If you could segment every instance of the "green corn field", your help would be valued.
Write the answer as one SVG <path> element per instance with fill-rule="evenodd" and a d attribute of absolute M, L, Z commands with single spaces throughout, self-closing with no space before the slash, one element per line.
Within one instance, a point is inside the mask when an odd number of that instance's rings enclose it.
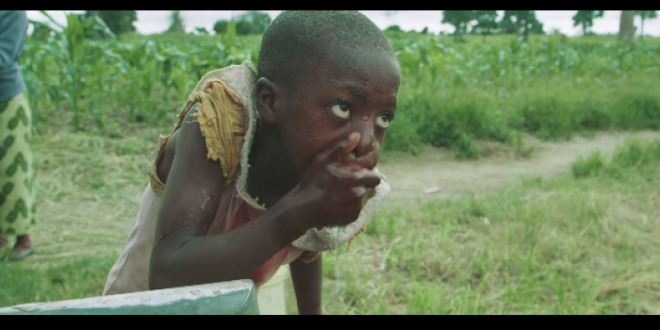
<path fill-rule="evenodd" d="M 452 148 L 458 157 L 478 158 L 480 153 L 473 140 L 492 140 L 509 143 L 519 140 L 519 133 L 530 133 L 546 140 L 569 138 L 579 131 L 660 128 L 660 43 L 648 38 L 645 43 L 629 46 L 605 37 L 567 38 L 556 36 L 538 36 L 524 43 L 512 36 L 496 36 L 486 40 L 476 36 L 465 43 L 455 43 L 448 37 L 396 33 L 388 33 L 389 37 L 398 55 L 403 76 L 396 121 L 391 125 L 385 149 L 417 154 L 423 145 Z M 249 60 L 258 65 L 260 36 L 237 37 L 231 33 L 219 36 L 166 36 L 109 38 L 100 42 L 84 38 L 80 22 L 71 19 L 68 26 L 52 34 L 48 40 L 28 40 L 21 63 L 38 129 L 67 126 L 71 129 L 101 135 L 120 135 L 125 126 L 136 123 L 168 129 L 186 98 L 203 75 L 212 70 Z"/>

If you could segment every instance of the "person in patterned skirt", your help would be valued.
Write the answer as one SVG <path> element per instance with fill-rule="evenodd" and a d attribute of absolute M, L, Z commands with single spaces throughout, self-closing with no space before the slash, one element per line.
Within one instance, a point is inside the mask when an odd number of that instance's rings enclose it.
<path fill-rule="evenodd" d="M 34 217 L 35 207 L 33 193 L 34 167 L 29 142 L 31 135 L 31 111 L 25 95 L 25 85 L 20 73 L 18 62 L 22 54 L 27 32 L 28 23 L 26 11 L 0 11 L 0 258 L 4 259 L 8 257 L 14 261 L 23 259 L 33 253 L 32 243 L 28 234 L 29 227 L 34 224 Z M 16 241 L 12 248 L 9 241 L 10 237 L 16 237 Z"/>

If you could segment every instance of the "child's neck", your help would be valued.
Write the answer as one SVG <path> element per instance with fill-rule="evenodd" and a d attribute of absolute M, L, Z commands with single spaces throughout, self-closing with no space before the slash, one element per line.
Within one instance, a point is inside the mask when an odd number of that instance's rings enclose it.
<path fill-rule="evenodd" d="M 288 161 L 281 144 L 281 139 L 275 128 L 269 125 L 264 124 L 256 133 L 250 152 L 249 159 L 249 165 L 247 183 L 247 189 L 250 196 L 257 198 L 259 203 L 269 208 L 276 203 L 285 195 L 294 188 L 298 181 L 298 175 L 292 165 Z"/>

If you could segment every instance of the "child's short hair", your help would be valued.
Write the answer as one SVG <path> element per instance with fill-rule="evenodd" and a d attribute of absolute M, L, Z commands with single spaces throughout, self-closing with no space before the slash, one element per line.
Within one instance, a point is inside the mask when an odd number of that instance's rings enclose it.
<path fill-rule="evenodd" d="M 394 50 L 380 29 L 366 16 L 356 11 L 285 11 L 276 17 L 264 33 L 258 61 L 258 76 L 267 78 L 272 81 L 288 83 L 293 82 L 299 73 L 304 72 L 305 65 L 315 65 L 314 60 L 320 52 L 330 52 L 338 48 L 359 49 L 365 47 L 384 52 L 391 56 L 395 56 Z"/>

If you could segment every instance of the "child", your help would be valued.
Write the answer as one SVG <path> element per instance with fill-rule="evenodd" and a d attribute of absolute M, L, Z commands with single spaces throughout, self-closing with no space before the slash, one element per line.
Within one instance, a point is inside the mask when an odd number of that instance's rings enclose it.
<path fill-rule="evenodd" d="M 387 127 L 394 116 L 400 80 L 399 65 L 392 47 L 379 29 L 365 16 L 357 12 L 282 12 L 272 23 L 263 36 L 257 74 L 248 63 L 211 72 L 202 79 L 184 108 L 173 134 L 161 138 L 161 148 L 150 170 L 151 183 L 146 189 L 135 227 L 129 238 L 126 249 L 109 275 L 104 294 L 112 294 L 214 283 L 242 279 L 252 279 L 258 288 L 282 266 L 289 263 L 300 314 L 321 314 L 321 252 L 336 248 L 362 231 L 378 205 L 388 193 L 389 187 L 376 167 Z"/>

